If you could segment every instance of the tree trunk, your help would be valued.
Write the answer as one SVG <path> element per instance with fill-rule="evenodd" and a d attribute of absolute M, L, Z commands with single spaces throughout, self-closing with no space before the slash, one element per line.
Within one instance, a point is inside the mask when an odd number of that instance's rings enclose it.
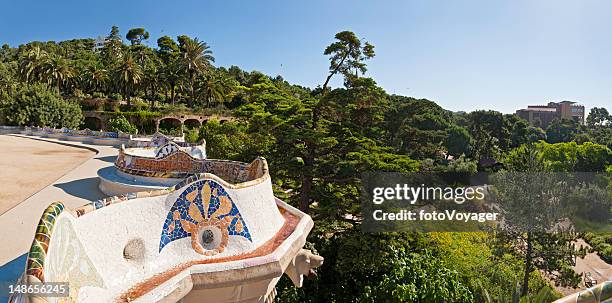
<path fill-rule="evenodd" d="M 525 267 L 523 280 L 523 284 L 522 288 L 521 293 L 522 296 L 526 296 L 528 294 L 529 290 L 529 276 L 531 271 L 532 265 L 532 241 L 533 241 L 531 232 L 527 232 L 527 237 L 526 241 L 527 246 L 525 258 Z"/>
<path fill-rule="evenodd" d="M 306 147 L 306 154 L 304 158 L 304 168 L 302 177 L 302 181 L 300 195 L 300 210 L 308 214 L 309 212 L 309 207 L 311 200 L 311 194 L 314 176 L 314 167 L 316 159 L 316 143 L 312 142 L 307 142 Z M 319 112 L 317 105 L 313 109 L 311 129 L 316 131 L 318 126 Z"/>
<path fill-rule="evenodd" d="M 310 197 L 310 193 L 311 191 L 313 178 L 311 176 L 303 175 L 302 178 L 302 185 L 300 197 L 300 210 L 305 213 L 307 214 L 309 213 Z"/>
<path fill-rule="evenodd" d="M 128 86 L 126 86 L 125 89 L 125 96 L 127 100 L 127 103 L 128 107 L 131 107 L 131 98 Z"/>
<path fill-rule="evenodd" d="M 189 101 L 188 102 L 188 106 L 191 108 L 193 105 L 195 93 L 195 87 L 194 89 L 195 79 L 195 74 L 193 73 L 191 73 L 191 81 L 190 94 L 191 96 Z"/>
<path fill-rule="evenodd" d="M 299 207 L 301 211 L 307 214 L 309 213 L 310 195 L 312 190 L 313 180 L 313 173 L 314 153 L 310 151 L 306 151 L 308 155 L 304 158 L 304 168 L 301 183 L 300 198 L 300 202 Z"/>
<path fill-rule="evenodd" d="M 174 105 L 175 103 L 175 87 L 174 82 L 171 87 L 171 104 Z"/>
<path fill-rule="evenodd" d="M 306 145 L 307 149 L 306 151 L 307 155 L 304 159 L 304 168 L 302 178 L 300 193 L 300 210 L 303 212 L 308 214 L 309 207 L 311 198 L 311 194 L 314 176 L 314 169 L 316 158 L 316 144 L 312 142 L 307 144 Z M 350 52 L 350 48 L 346 55 L 343 57 L 338 65 L 327 77 L 322 88 L 321 97 L 322 101 L 328 88 L 329 83 L 332 77 L 337 73 L 344 62 L 347 58 Z M 315 132 L 318 127 L 319 111 L 318 103 L 314 105 L 312 117 L 311 129 Z"/>

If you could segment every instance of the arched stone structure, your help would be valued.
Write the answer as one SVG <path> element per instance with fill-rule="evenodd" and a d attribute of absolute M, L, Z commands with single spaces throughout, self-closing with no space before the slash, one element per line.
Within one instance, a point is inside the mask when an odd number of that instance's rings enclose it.
<path fill-rule="evenodd" d="M 103 125 L 105 124 L 101 118 L 94 116 L 90 116 L 88 117 L 84 117 L 84 123 L 86 128 L 97 131 L 103 130 Z"/>
<path fill-rule="evenodd" d="M 165 115 L 161 117 L 155 119 L 156 126 L 156 130 L 159 131 L 159 127 L 161 120 L 172 119 L 180 121 L 181 125 L 185 125 L 189 120 L 189 124 L 200 126 L 204 124 L 209 120 L 216 119 L 223 123 L 227 121 L 231 121 L 235 119 L 234 117 L 218 115 L 204 115 L 182 114 L 177 114 L 173 115 Z"/>
<path fill-rule="evenodd" d="M 84 111 L 83 113 L 84 119 L 96 119 L 98 120 L 100 124 L 99 123 L 100 130 L 106 130 L 106 127 L 110 118 L 109 115 L 104 114 L 104 113 L 92 111 Z"/>
<path fill-rule="evenodd" d="M 159 120 L 160 121 L 156 121 L 156 131 L 160 131 L 159 130 L 160 125 L 164 126 L 164 128 L 168 128 L 179 129 L 182 133 L 183 127 L 183 121 L 174 117 L 164 117 Z"/>
<path fill-rule="evenodd" d="M 180 114 L 166 114 L 152 119 L 156 127 L 156 131 L 159 131 L 159 126 L 161 121 L 170 119 L 175 120 L 182 126 L 187 122 L 187 124 L 196 125 L 200 126 L 204 124 L 209 120 L 215 119 L 223 123 L 227 121 L 231 121 L 235 119 L 234 117 L 214 114 L 212 115 L 181 114 Z M 86 118 L 96 118 L 100 120 L 101 124 L 100 126 L 102 130 L 105 130 L 109 120 L 114 116 L 103 112 L 93 111 L 84 111 L 82 115 Z"/>
<path fill-rule="evenodd" d="M 202 126 L 202 122 L 201 121 L 197 119 L 189 118 L 190 119 L 185 119 L 184 124 L 187 128 L 198 128 Z"/>

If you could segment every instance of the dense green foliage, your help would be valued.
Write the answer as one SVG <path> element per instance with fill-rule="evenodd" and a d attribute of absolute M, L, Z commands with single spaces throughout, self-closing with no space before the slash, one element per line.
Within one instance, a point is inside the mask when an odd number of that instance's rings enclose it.
<path fill-rule="evenodd" d="M 137 134 L 138 130 L 135 126 L 128 121 L 124 116 L 117 116 L 119 117 L 111 118 L 108 122 L 108 128 L 112 131 L 117 132 L 121 132 L 131 134 Z"/>
<path fill-rule="evenodd" d="M 612 233 L 588 233 L 585 235 L 585 239 L 600 256 L 609 263 L 612 263 Z"/>
<path fill-rule="evenodd" d="M 474 302 L 474 296 L 458 272 L 450 269 L 441 256 L 427 250 L 426 238 L 420 235 L 396 234 L 373 235 L 350 232 L 327 239 L 322 243 L 320 252 L 331 257 L 320 270 L 320 279 L 300 290 L 292 288 L 286 283 L 281 283 L 280 288 L 284 290 L 277 299 L 282 302 L 346 302 L 350 301 L 369 302 Z"/>
<path fill-rule="evenodd" d="M 59 128 L 65 127 L 74 129 L 78 128 L 81 123 L 83 118 L 80 106 L 75 102 L 64 100 L 56 91 L 50 90 L 45 84 L 38 84 L 19 88 L 11 94 L 4 94 L 2 97 L 2 104 L 7 115 L 7 119 L 10 124 L 23 126 L 24 125 L 45 126 Z"/>
<path fill-rule="evenodd" d="M 612 150 L 608 147 L 590 142 L 586 142 L 582 144 L 578 144 L 574 142 L 550 144 L 545 142 L 539 142 L 533 145 L 534 150 L 535 149 L 537 160 L 542 166 L 543 170 L 558 172 L 604 172 L 609 165 L 612 165 Z M 528 146 L 523 146 L 513 150 L 507 154 L 505 161 L 509 168 L 520 171 L 525 169 L 521 166 L 524 161 Z"/>
<path fill-rule="evenodd" d="M 278 302 L 486 302 L 489 297 L 496 302 L 514 295 L 517 280 L 524 284 L 524 272 L 531 290 L 547 289 L 548 283 L 534 267 L 525 265 L 525 256 L 509 245 L 500 245 L 500 237 L 487 233 L 441 234 L 395 233 L 367 234 L 361 232 L 360 191 L 362 174 L 369 171 L 389 171 L 406 173 L 418 171 L 470 172 L 513 169 L 523 164 L 524 147 L 533 142 L 539 149 L 538 160 L 548 171 L 602 171 L 611 164 L 612 131 L 611 118 L 605 109 L 593 109 L 585 126 L 563 120 L 554 122 L 545 131 L 515 116 L 493 111 L 451 112 L 428 100 L 388 94 L 373 79 L 366 77 L 367 61 L 375 57 L 374 47 L 351 32 L 340 32 L 323 53 L 329 57 L 329 70 L 321 72 L 321 86 L 313 88 L 290 84 L 280 76 L 272 77 L 256 71 L 248 72 L 236 67 L 215 67 L 211 47 L 197 38 L 164 36 L 157 39 L 157 48 L 147 47 L 148 32 L 142 28 L 131 29 L 126 36 L 131 45 L 124 44 L 118 28 L 113 27 L 102 50 L 94 51 L 92 38 L 57 42 L 32 42 L 15 48 L 3 47 L 0 51 L 0 89 L 4 92 L 1 107 L 13 124 L 79 127 L 81 117 L 78 106 L 62 99 L 95 100 L 81 103 L 88 109 L 102 111 L 111 116 L 110 129 L 131 133 L 151 133 L 156 129 L 152 120 L 166 113 L 189 112 L 230 115 L 237 119 L 223 123 L 213 118 L 198 129 L 183 128 L 165 121 L 160 124 L 161 131 L 173 135 L 184 133 L 188 142 L 206 140 L 208 157 L 249 162 L 259 156 L 265 157 L 270 165 L 275 194 L 313 217 L 316 225 L 306 244 L 325 257 L 325 263 L 318 271 L 318 277 L 306 281 L 303 289 L 295 289 L 285 277 L 279 284 Z M 601 255 L 608 255 L 609 248 L 596 236 L 586 238 Z M 575 252 L 566 251 L 547 268 L 566 268 L 565 258 Z M 558 246 L 538 241 L 538 257 Z M 331 79 L 341 76 L 344 86 L 330 87 Z M 47 118 L 44 113 L 61 113 L 62 118 Z M 536 293 L 532 290 L 523 297 L 527 301 Z M 584 195 L 577 195 L 574 201 L 583 201 Z"/>

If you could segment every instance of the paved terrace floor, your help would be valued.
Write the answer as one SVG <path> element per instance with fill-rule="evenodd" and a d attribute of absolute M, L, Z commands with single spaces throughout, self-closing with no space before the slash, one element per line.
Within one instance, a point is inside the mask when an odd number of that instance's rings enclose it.
<path fill-rule="evenodd" d="M 75 168 L 66 172 L 60 172 L 55 181 L 50 180 L 47 186 L 11 208 L 0 216 L 0 237 L 3 241 L 0 251 L 0 270 L 8 263 L 18 258 L 28 251 L 35 233 L 38 222 L 42 213 L 47 206 L 54 201 L 63 201 L 68 209 L 80 206 L 92 200 L 96 200 L 105 197 L 98 189 L 97 169 L 112 166 L 118 151 L 115 147 L 91 145 L 75 142 L 68 142 L 59 140 L 20 135 L 1 135 L 0 137 L 10 136 L 24 140 L 28 140 L 26 144 L 31 145 L 37 142 L 41 145 L 56 144 L 62 144 L 62 148 L 67 148 L 67 153 L 59 152 L 55 155 L 66 155 L 70 157 L 84 153 L 89 156 L 85 161 L 77 159 L 67 162 Z M 52 169 L 57 166 L 50 162 L 48 166 L 38 167 L 33 171 L 26 172 L 31 177 L 40 171 Z M 82 152 L 75 152 L 73 147 L 80 147 Z"/>
<path fill-rule="evenodd" d="M 55 143 L 9 135 L 0 135 L 0 170 L 0 183 L 3 187 L 0 191 L 0 216 L 4 213 L 39 191 L 94 156 L 96 152 L 87 149 L 74 147 Z"/>

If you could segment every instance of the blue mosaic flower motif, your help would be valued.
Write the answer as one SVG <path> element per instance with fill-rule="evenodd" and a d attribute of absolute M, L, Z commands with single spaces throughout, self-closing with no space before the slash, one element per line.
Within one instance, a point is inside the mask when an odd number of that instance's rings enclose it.
<path fill-rule="evenodd" d="M 169 243 L 176 240 L 191 236 L 191 233 L 183 228 L 181 221 L 186 221 L 197 225 L 199 222 L 189 214 L 189 208 L 193 202 L 201 214 L 205 214 L 205 209 L 203 204 L 202 189 L 207 183 L 210 188 L 210 195 L 206 217 L 210 218 L 212 216 L 218 219 L 225 219 L 227 216 L 231 223 L 227 228 L 228 235 L 233 236 L 241 236 L 252 242 L 252 238 L 243 218 L 234 202 L 221 184 L 212 180 L 199 180 L 192 183 L 180 194 L 168 213 L 162 229 L 159 247 L 159 253 Z M 220 214 L 216 213 L 220 206 L 222 197 L 227 198 L 231 204 L 231 208 L 229 212 Z M 191 203 L 188 199 L 187 196 L 195 191 L 195 197 Z M 175 211 L 180 215 L 175 219 Z"/>

